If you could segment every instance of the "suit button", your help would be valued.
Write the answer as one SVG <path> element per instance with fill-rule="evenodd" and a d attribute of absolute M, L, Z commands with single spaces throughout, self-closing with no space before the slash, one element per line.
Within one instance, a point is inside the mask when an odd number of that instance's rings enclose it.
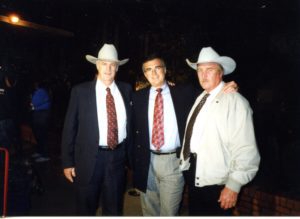
<path fill-rule="evenodd" d="M 136 134 L 139 134 L 139 132 L 140 131 L 136 130 Z"/>
<path fill-rule="evenodd" d="M 137 148 L 141 148 L 141 145 L 137 145 Z"/>

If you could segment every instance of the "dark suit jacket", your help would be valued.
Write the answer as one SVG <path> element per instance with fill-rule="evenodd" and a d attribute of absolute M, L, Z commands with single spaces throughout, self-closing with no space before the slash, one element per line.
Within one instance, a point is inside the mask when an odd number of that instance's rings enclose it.
<path fill-rule="evenodd" d="M 99 131 L 97 115 L 96 96 L 95 88 L 96 84 L 96 80 L 78 85 L 72 89 L 71 96 L 65 120 L 62 138 L 62 168 L 75 167 L 76 175 L 76 182 L 80 184 L 84 184 L 88 183 L 92 175 L 95 165 L 99 141 Z M 127 116 L 127 138 L 123 148 L 124 152 L 124 160 L 125 158 L 126 149 L 130 141 L 132 130 L 131 126 L 132 108 L 132 89 L 130 85 L 120 82 L 115 82 L 123 98 L 125 105 Z"/>
<path fill-rule="evenodd" d="M 134 138 L 132 163 L 133 169 L 133 176 L 134 186 L 145 193 L 147 186 L 148 173 L 150 162 L 149 128 L 148 123 L 148 112 L 149 96 L 150 88 L 146 88 L 136 92 L 133 96 L 133 109 L 134 115 L 133 119 L 134 133 L 133 132 Z M 197 89 L 192 86 L 177 86 L 173 87 L 169 86 L 177 120 L 178 127 L 181 144 L 184 136 L 185 125 L 187 118 L 189 112 L 195 100 L 199 93 Z"/>

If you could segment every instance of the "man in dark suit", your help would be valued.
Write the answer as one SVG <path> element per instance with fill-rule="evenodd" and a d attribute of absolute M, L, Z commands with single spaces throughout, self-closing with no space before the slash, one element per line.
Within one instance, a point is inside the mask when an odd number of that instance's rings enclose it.
<path fill-rule="evenodd" d="M 182 198 L 182 194 L 184 186 L 184 179 L 182 173 L 179 169 L 179 153 L 182 143 L 185 126 L 188 114 L 194 102 L 200 91 L 192 86 L 169 86 L 166 82 L 166 66 L 163 59 L 155 55 L 150 55 L 144 62 L 142 67 L 144 74 L 151 86 L 138 91 L 133 95 L 134 133 L 133 158 L 133 175 L 134 185 L 140 192 L 142 210 L 144 216 L 173 216 L 178 215 L 179 208 Z M 231 91 L 237 87 L 234 82 L 226 86 Z"/>
<path fill-rule="evenodd" d="M 177 215 L 182 197 L 184 185 L 184 179 L 182 174 L 179 170 L 179 161 L 176 155 L 176 151 L 179 150 L 183 136 L 186 119 L 189 111 L 198 93 L 197 90 L 192 87 L 172 86 L 168 86 L 165 79 L 166 73 L 166 67 L 163 59 L 154 55 L 150 55 L 144 62 L 142 67 L 145 76 L 152 86 L 138 91 L 133 95 L 134 111 L 134 129 L 133 170 L 134 186 L 142 192 L 140 193 L 143 216 L 172 216 Z M 160 94 L 163 100 L 163 141 L 158 149 L 155 140 L 155 121 L 154 117 L 157 99 Z"/>
<path fill-rule="evenodd" d="M 95 215 L 97 209 L 100 196 L 102 197 L 102 215 L 122 215 L 122 211 L 125 179 L 125 168 L 126 150 L 129 141 L 131 130 L 131 100 L 132 90 L 130 85 L 120 82 L 115 81 L 115 76 L 119 66 L 126 63 L 129 59 L 118 60 L 118 55 L 114 46 L 110 44 L 105 44 L 100 50 L 97 58 L 89 55 L 85 56 L 87 60 L 96 65 L 98 71 L 97 80 L 81 84 L 73 88 L 66 116 L 65 121 L 62 139 L 62 163 L 64 170 L 64 175 L 68 180 L 76 185 L 76 210 L 78 215 Z"/>

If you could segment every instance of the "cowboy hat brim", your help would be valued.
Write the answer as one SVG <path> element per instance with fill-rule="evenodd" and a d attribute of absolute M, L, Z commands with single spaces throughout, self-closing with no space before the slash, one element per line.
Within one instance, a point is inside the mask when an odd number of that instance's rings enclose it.
<path fill-rule="evenodd" d="M 192 62 L 187 59 L 186 60 L 187 64 L 192 68 L 196 70 L 197 70 L 197 64 L 201 64 L 211 62 L 217 63 L 221 65 L 223 67 L 224 71 L 224 75 L 227 75 L 231 73 L 235 70 L 236 66 L 236 62 L 231 58 L 230 57 L 222 56 L 223 57 L 219 57 L 213 60 L 205 60 L 197 62 Z"/>
<path fill-rule="evenodd" d="M 96 61 L 100 60 L 105 61 L 109 61 L 118 63 L 119 66 L 124 64 L 128 62 L 129 60 L 130 59 L 117 60 L 101 59 L 95 57 L 90 55 L 86 55 L 85 58 L 86 56 L 87 61 L 92 62 L 90 63 L 96 64 Z"/>

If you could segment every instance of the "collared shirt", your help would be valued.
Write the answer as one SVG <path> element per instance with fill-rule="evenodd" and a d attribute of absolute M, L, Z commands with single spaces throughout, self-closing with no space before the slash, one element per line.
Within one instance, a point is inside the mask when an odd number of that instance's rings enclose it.
<path fill-rule="evenodd" d="M 222 81 L 219 85 L 210 92 L 209 91 L 210 94 L 202 108 L 196 118 L 191 138 L 190 147 L 192 153 L 194 153 L 196 147 L 199 147 L 199 141 L 200 143 L 203 135 L 204 125 L 207 118 L 206 114 L 207 114 L 209 106 L 212 102 L 213 100 L 222 89 L 224 86 L 224 82 Z M 193 107 L 193 110 L 197 104 L 198 106 L 198 104 L 202 98 L 202 95 L 200 99 L 200 97 L 198 97 Z M 194 111 L 192 110 L 190 113 L 191 113 Z"/>
<path fill-rule="evenodd" d="M 99 137 L 99 145 L 106 146 L 107 146 L 107 119 L 106 100 L 106 96 L 107 92 L 106 90 L 107 86 L 103 84 L 100 80 L 97 80 L 96 85 L 96 93 L 97 113 L 98 117 Z M 127 120 L 126 111 L 123 99 L 121 94 L 118 88 L 115 83 L 114 81 L 109 87 L 111 91 L 112 97 L 113 95 L 114 99 L 116 110 L 118 126 L 118 143 L 120 143 L 125 139 L 127 135 L 126 128 L 126 124 Z"/>
<path fill-rule="evenodd" d="M 165 144 L 161 147 L 161 152 L 163 152 L 174 151 L 179 145 L 180 147 L 180 141 L 177 122 L 175 111 L 170 91 L 169 87 L 165 84 L 161 87 L 162 89 L 162 93 L 164 108 L 164 140 Z M 152 87 L 151 87 L 149 96 L 148 117 L 149 125 L 149 131 L 150 149 L 152 150 L 156 150 L 154 145 L 152 145 L 152 132 L 153 124 L 154 110 L 155 100 L 157 93 L 156 88 Z"/>

